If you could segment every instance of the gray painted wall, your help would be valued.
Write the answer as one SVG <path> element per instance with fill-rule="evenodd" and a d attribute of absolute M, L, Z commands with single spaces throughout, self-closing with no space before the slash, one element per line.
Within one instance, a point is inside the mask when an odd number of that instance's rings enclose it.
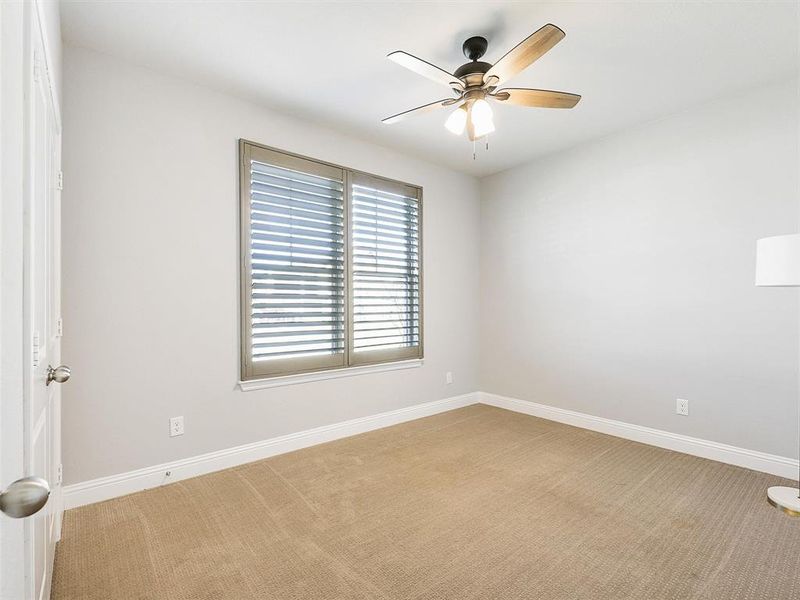
<path fill-rule="evenodd" d="M 754 288 L 755 239 L 798 230 L 798 102 L 796 80 L 723 101 L 715 102 L 482 180 L 481 239 L 481 390 L 785 456 L 797 456 L 798 358 L 798 292 L 794 289 Z M 675 399 L 690 399 L 690 416 L 675 415 Z"/>
<path fill-rule="evenodd" d="M 479 389 L 786 456 L 796 456 L 798 336 L 798 292 L 790 289 L 760 289 L 753 287 L 754 245 L 757 237 L 798 231 L 797 87 L 794 81 L 707 105 L 484 179 L 479 186 L 474 179 L 265 110 L 261 107 L 86 50 L 67 47 L 64 56 L 64 167 L 67 184 L 63 194 L 64 360 L 76 373 L 64 392 L 63 431 L 65 482 L 70 484 Z M 425 190 L 425 365 L 422 369 L 368 375 L 245 393 L 235 390 L 238 371 L 236 141 L 239 136 L 422 185 Z M 186 435 L 168 438 L 168 418 L 185 415 Z M 690 417 L 675 416 L 675 397 L 690 399 Z M 444 372 L 454 371 L 455 384 L 445 385 Z"/>
<path fill-rule="evenodd" d="M 67 47 L 65 51 L 64 171 L 67 184 L 63 193 L 63 361 L 74 369 L 63 398 L 63 446 L 65 483 L 69 484 L 477 390 L 477 328 L 479 204 L 477 180 L 316 126 L 274 114 L 253 104 L 85 50 Z M 365 375 L 251 392 L 238 392 L 238 254 L 237 139 L 241 137 L 419 185 L 424 187 L 425 366 L 417 369 Z M 183 414 L 186 435 L 169 438 L 168 419 Z M 445 371 L 453 371 L 455 383 L 445 386 Z"/>

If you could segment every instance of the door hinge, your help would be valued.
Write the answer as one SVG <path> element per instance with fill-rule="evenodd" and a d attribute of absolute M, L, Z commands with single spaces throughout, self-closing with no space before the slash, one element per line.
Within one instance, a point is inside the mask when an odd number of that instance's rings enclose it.
<path fill-rule="evenodd" d="M 63 190 L 63 171 L 59 170 L 57 176 L 57 189 L 59 190 Z"/>
<path fill-rule="evenodd" d="M 63 336 L 63 319 L 59 317 L 56 323 L 56 334 L 59 338 Z"/>
<path fill-rule="evenodd" d="M 33 56 L 33 76 L 34 82 L 39 82 L 41 77 L 41 61 L 38 52 L 34 49 Z"/>
<path fill-rule="evenodd" d="M 33 336 L 32 345 L 32 357 L 33 367 L 37 367 L 39 365 L 40 355 L 40 337 L 38 332 L 34 332 Z"/>
<path fill-rule="evenodd" d="M 61 485 L 63 481 L 63 465 L 59 464 L 57 468 L 57 472 L 56 481 L 57 485 Z"/>

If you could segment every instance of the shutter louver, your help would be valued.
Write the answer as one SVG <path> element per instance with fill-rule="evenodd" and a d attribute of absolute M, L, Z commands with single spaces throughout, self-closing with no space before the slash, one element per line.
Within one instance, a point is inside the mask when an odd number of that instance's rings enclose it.
<path fill-rule="evenodd" d="M 351 221 L 352 241 L 352 312 L 353 318 L 352 349 L 358 361 L 358 355 L 377 351 L 389 357 L 400 358 L 409 355 L 407 350 L 418 351 L 420 343 L 420 299 L 419 202 L 416 189 L 405 186 L 392 185 L 376 178 L 359 177 L 352 185 Z"/>
<path fill-rule="evenodd" d="M 343 363 L 345 341 L 344 228 L 344 194 L 343 181 L 255 160 L 249 160 L 250 196 L 251 357 L 254 364 L 281 359 L 304 359 L 292 362 L 292 367 L 309 368 L 330 366 L 331 361 L 323 358 L 340 355 L 334 362 Z M 321 363 L 313 357 L 323 357 Z"/>

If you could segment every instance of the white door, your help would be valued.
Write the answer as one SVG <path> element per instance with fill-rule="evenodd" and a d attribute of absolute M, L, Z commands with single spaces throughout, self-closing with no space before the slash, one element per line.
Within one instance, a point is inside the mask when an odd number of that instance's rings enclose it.
<path fill-rule="evenodd" d="M 3 216 L 7 217 L 6 202 L 13 217 L 21 216 L 19 243 L 21 266 L 19 276 L 3 261 L 3 287 L 21 288 L 20 393 L 8 386 L 3 386 L 0 435 L 17 443 L 0 445 L 4 494 L 0 499 L 0 536 L 8 533 L 12 542 L 0 544 L 0 589 L 4 598 L 46 600 L 49 596 L 55 544 L 59 536 L 62 510 L 60 452 L 60 386 L 68 377 L 68 370 L 60 367 L 60 128 L 45 50 L 44 37 L 36 3 L 23 3 L 19 11 L 5 10 L 0 17 L 4 35 L 10 28 L 7 18 L 14 19 L 22 29 L 20 54 L 22 65 L 19 74 L 22 97 L 19 107 L 21 127 L 17 133 L 13 126 L 13 106 L 19 100 L 4 85 L 2 101 L 12 105 L 4 107 L 3 124 L 11 137 L 3 139 L 2 156 L 3 176 L 10 168 L 12 180 L 17 174 L 15 169 L 22 167 L 19 174 L 21 202 L 16 215 L 13 185 L 3 187 Z M 49 499 L 41 510 L 23 519 L 21 526 L 8 517 L 31 500 L 42 486 L 34 482 L 15 484 L 8 480 L 13 474 L 44 479 L 51 491 Z M 12 315 L 4 312 L 1 344 L 14 343 Z M 12 348 L 3 347 L 3 376 L 16 377 L 15 369 L 5 370 Z M 3 239 L 3 253 L 15 253 L 14 239 Z M 19 165 L 7 155 L 17 145 L 22 159 Z M 16 48 L 7 48 L 5 38 L 0 52 L 15 53 Z"/>
<path fill-rule="evenodd" d="M 60 307 L 59 214 L 59 134 L 42 41 L 34 19 L 32 35 L 33 70 L 29 127 L 30 145 L 30 187 L 31 205 L 25 221 L 26 245 L 25 280 L 25 308 L 28 312 L 28 337 L 31 341 L 28 402 L 28 440 L 26 445 L 28 474 L 45 478 L 55 493 L 45 509 L 30 518 L 30 557 L 33 568 L 33 598 L 39 600 L 48 599 L 55 545 L 58 535 L 56 524 L 60 522 L 60 386 L 57 381 L 48 382 L 48 371 L 60 367 Z"/>

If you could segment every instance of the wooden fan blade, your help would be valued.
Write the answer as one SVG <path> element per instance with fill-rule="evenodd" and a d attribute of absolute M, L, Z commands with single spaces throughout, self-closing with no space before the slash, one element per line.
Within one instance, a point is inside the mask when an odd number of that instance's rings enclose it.
<path fill-rule="evenodd" d="M 464 85 L 462 81 L 452 74 L 426 61 L 402 51 L 396 51 L 389 54 L 387 58 L 400 65 L 424 77 L 452 88 L 456 87 L 463 90 Z"/>
<path fill-rule="evenodd" d="M 500 83 L 506 81 L 529 66 L 551 49 L 566 36 L 563 30 L 552 24 L 547 24 L 535 32 L 515 47 L 494 64 L 484 75 L 484 82 L 489 82 L 490 78 L 496 77 Z"/>
<path fill-rule="evenodd" d="M 425 113 L 435 109 L 453 104 L 452 99 L 449 98 L 443 99 L 393 115 L 382 120 L 382 123 L 387 124 L 393 124 L 410 117 Z"/>
<path fill-rule="evenodd" d="M 495 99 L 504 103 L 530 107 L 553 108 L 573 108 L 582 99 L 580 95 L 558 91 L 518 88 L 505 88 L 495 92 Z"/>

